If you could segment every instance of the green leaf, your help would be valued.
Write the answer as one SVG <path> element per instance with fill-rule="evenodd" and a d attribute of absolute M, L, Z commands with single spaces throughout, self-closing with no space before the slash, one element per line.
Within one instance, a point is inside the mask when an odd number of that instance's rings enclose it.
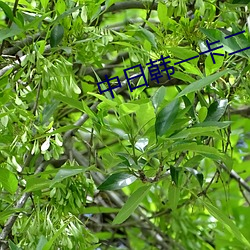
<path fill-rule="evenodd" d="M 210 75 L 217 71 L 219 69 L 220 69 L 224 62 L 224 56 L 216 56 L 215 59 L 215 64 L 214 64 L 211 56 L 209 54 L 206 58 L 205 63 L 205 71 L 206 75 Z M 216 49 L 216 53 L 219 53 L 224 54 L 224 51 L 222 49 L 218 49 L 217 51 Z"/>
<path fill-rule="evenodd" d="M 100 190 L 115 190 L 120 189 L 131 184 L 132 183 L 136 180 L 136 177 L 133 175 L 127 173 L 121 172 L 113 174 L 106 179 L 98 188 Z"/>
<path fill-rule="evenodd" d="M 79 9 L 83 7 L 83 5 L 79 5 L 75 7 L 73 7 L 73 8 L 66 11 L 57 17 L 55 21 L 52 23 L 57 23 L 61 20 L 68 16 L 69 15 L 70 15 L 75 12 L 79 10 Z"/>
<path fill-rule="evenodd" d="M 123 222 L 131 215 L 141 202 L 148 192 L 151 186 L 149 185 L 144 185 L 136 190 L 128 199 L 124 206 L 121 209 L 117 215 L 112 223 L 113 224 L 120 224 Z"/>
<path fill-rule="evenodd" d="M 62 25 L 60 24 L 59 24 L 55 26 L 54 27 L 51 32 L 50 41 L 50 43 L 51 47 L 55 47 L 60 43 L 63 38 L 64 33 L 64 29 Z"/>
<path fill-rule="evenodd" d="M 82 104 L 83 103 L 75 99 L 71 98 L 67 96 L 65 96 L 59 93 L 55 92 L 53 96 L 54 96 L 54 98 L 66 104 L 83 112 L 85 112 L 85 110 Z"/>
<path fill-rule="evenodd" d="M 179 107 L 179 103 L 178 99 L 174 99 L 173 101 L 160 111 L 158 115 L 156 117 L 155 128 L 156 132 L 156 136 L 161 136 L 166 133 L 174 122 L 178 113 Z"/>
<path fill-rule="evenodd" d="M 51 184 L 51 180 L 46 179 L 41 177 L 38 178 L 37 176 L 26 177 L 26 187 L 24 191 L 25 192 L 37 191 L 42 190 L 49 188 Z"/>
<path fill-rule="evenodd" d="M 202 106 L 198 112 L 198 117 L 200 122 L 203 122 L 205 119 L 207 115 L 208 110 L 207 109 L 204 105 L 203 108 Z"/>
<path fill-rule="evenodd" d="M 206 116 L 205 122 L 210 121 L 219 121 L 219 120 L 224 114 L 226 110 L 228 104 L 228 100 L 226 99 L 221 99 L 223 100 L 216 101 L 209 106 L 208 111 L 207 118 Z"/>
<path fill-rule="evenodd" d="M 3 168 L 0 168 L 0 182 L 5 189 L 12 194 L 14 194 L 16 191 L 18 187 L 18 181 L 16 177 L 12 172 L 7 169 Z"/>
<path fill-rule="evenodd" d="M 204 135 L 205 136 L 207 132 L 214 131 L 220 128 L 217 127 L 194 127 L 186 129 L 170 137 L 170 139 L 188 139 L 193 138 L 195 137 Z"/>
<path fill-rule="evenodd" d="M 182 91 L 177 95 L 177 98 L 182 96 L 199 90 L 203 88 L 217 80 L 222 76 L 230 72 L 229 70 L 226 70 L 219 72 L 201 79 L 197 81 L 196 81 L 189 85 Z"/>
<path fill-rule="evenodd" d="M 49 2 L 49 0 L 40 0 L 41 4 L 44 9 L 46 9 Z"/>
<path fill-rule="evenodd" d="M 0 213 L 0 222 L 3 223 L 4 223 L 6 219 L 8 219 L 9 216 L 15 213 L 22 212 L 23 212 L 24 209 L 20 209 L 6 208 L 6 210 L 1 212 Z"/>
<path fill-rule="evenodd" d="M 169 206 L 173 211 L 176 210 L 180 196 L 180 189 L 174 184 L 176 183 L 171 182 L 168 190 L 168 200 Z"/>
<path fill-rule="evenodd" d="M 216 148 L 205 145 L 197 145 L 197 144 L 193 142 L 194 143 L 187 143 L 187 145 L 183 144 L 183 148 L 182 145 L 178 145 L 178 144 L 173 147 L 172 147 L 171 151 L 172 153 L 177 152 L 185 150 L 196 152 L 204 156 L 216 161 L 221 160 L 228 166 L 230 166 L 233 164 L 229 162 L 231 161 L 229 160 L 232 159 L 225 154 L 219 152 Z"/>
<path fill-rule="evenodd" d="M 43 248 L 46 244 L 48 242 L 45 236 L 43 235 L 41 235 L 37 246 L 36 249 L 37 250 L 43 250 Z"/>
<path fill-rule="evenodd" d="M 188 49 L 180 47 L 172 47 L 167 49 L 172 52 L 173 55 L 183 60 L 187 59 L 191 57 L 198 56 L 199 54 L 195 51 Z M 196 58 L 192 59 L 192 61 L 189 61 L 194 65 L 196 65 L 199 59 L 200 58 Z"/>
<path fill-rule="evenodd" d="M 134 112 L 135 112 L 140 109 L 140 105 L 139 104 L 129 103 L 122 103 L 119 107 L 120 113 L 123 114 L 130 114 Z"/>
<path fill-rule="evenodd" d="M 164 99 L 166 92 L 166 87 L 162 86 L 155 92 L 155 93 L 151 99 L 154 109 L 157 111 L 158 108 Z"/>
<path fill-rule="evenodd" d="M 202 155 L 195 155 L 195 156 L 191 158 L 185 162 L 184 167 L 188 167 L 192 168 L 190 167 L 198 166 L 200 163 L 204 158 Z"/>
<path fill-rule="evenodd" d="M 89 94 L 94 96 L 102 101 L 108 105 L 108 106 L 115 107 L 118 105 L 117 102 L 107 99 L 106 97 L 99 94 L 94 93 L 90 92 L 86 92 Z"/>
<path fill-rule="evenodd" d="M 195 78 L 191 77 L 188 73 L 185 72 L 185 73 L 178 71 L 177 70 L 174 74 L 175 78 L 179 79 L 185 82 L 191 83 L 195 81 Z"/>
<path fill-rule="evenodd" d="M 57 230 L 53 236 L 45 245 L 42 250 L 47 250 L 51 249 L 51 248 L 53 244 L 53 243 L 65 229 L 68 225 L 70 223 L 68 222 L 69 223 L 63 222 L 65 223 L 64 226 L 63 226 L 58 230 Z"/>
<path fill-rule="evenodd" d="M 64 126 L 57 129 L 53 130 L 53 132 L 45 133 L 41 135 L 37 135 L 39 136 L 33 138 L 33 140 L 35 140 L 50 136 L 51 135 L 60 134 L 69 130 L 79 128 L 79 126 L 71 125 L 66 125 L 68 126 Z"/>
<path fill-rule="evenodd" d="M 6 16 L 12 21 L 14 21 L 14 17 L 13 13 L 11 9 L 7 4 L 2 1 L 0 1 L 0 8 L 2 8 Z"/>
<path fill-rule="evenodd" d="M 215 121 L 203 121 L 205 122 L 195 124 L 193 127 L 217 127 L 217 129 L 220 129 L 228 127 L 228 126 L 233 123 L 230 121 L 225 121 L 221 122 Z"/>
<path fill-rule="evenodd" d="M 153 33 L 146 29 L 140 26 L 139 25 L 139 29 L 140 30 L 136 31 L 135 36 L 138 36 L 141 40 L 142 38 L 142 42 L 143 40 L 147 40 L 151 43 L 152 47 L 156 48 L 157 46 L 155 39 L 155 35 Z"/>
<path fill-rule="evenodd" d="M 42 124 L 46 124 L 50 119 L 53 115 L 56 109 L 58 108 L 59 102 L 55 100 L 52 100 L 51 103 L 50 103 L 46 105 L 45 103 L 44 108 L 42 114 Z"/>
<path fill-rule="evenodd" d="M 204 177 L 202 173 L 193 168 L 186 167 L 185 169 L 193 175 L 195 176 L 199 183 L 201 187 L 202 187 L 204 179 Z"/>
<path fill-rule="evenodd" d="M 15 26 L 17 25 L 13 26 L 10 28 L 0 30 L 0 41 L 2 41 L 7 38 L 18 35 L 23 32 L 23 29 L 21 29 L 17 26 Z"/>
<path fill-rule="evenodd" d="M 219 222 L 221 222 L 226 229 L 230 232 L 231 232 L 233 236 L 234 236 L 239 240 L 246 246 L 249 248 L 250 248 L 250 243 L 240 231 L 233 221 L 228 218 L 223 212 L 211 204 L 204 201 L 202 201 L 205 206 L 211 215 L 216 218 Z"/>
<path fill-rule="evenodd" d="M 69 176 L 73 176 L 86 171 L 86 169 L 82 167 L 77 166 L 75 167 L 71 166 L 67 166 L 65 167 L 60 169 L 52 181 L 51 186 L 55 184 L 56 183 L 60 182 L 66 178 L 71 177 Z"/>
<path fill-rule="evenodd" d="M 218 41 L 219 39 L 220 42 L 216 44 L 218 46 L 223 45 L 223 50 L 227 51 L 229 53 L 237 51 L 245 48 L 250 46 L 250 43 L 246 37 L 242 34 L 240 34 L 234 37 L 230 37 L 229 39 L 225 39 L 225 37 L 229 34 L 226 34 L 221 31 L 217 29 L 208 29 L 200 28 L 201 32 L 202 32 L 213 42 Z M 244 57 L 250 57 L 250 53 L 249 50 L 245 50 L 245 51 L 238 52 L 237 55 Z"/>
<path fill-rule="evenodd" d="M 172 180 L 177 187 L 178 185 L 179 173 L 181 169 L 179 168 L 175 168 L 177 167 L 170 166 L 170 173 Z"/>
<path fill-rule="evenodd" d="M 158 3 L 157 11 L 158 17 L 159 19 L 162 24 L 167 24 L 168 17 L 167 14 L 167 8 L 166 4 L 165 4 L 161 2 Z"/>
<path fill-rule="evenodd" d="M 20 248 L 16 245 L 10 240 L 8 241 L 10 249 L 11 250 L 21 250 L 21 248 Z"/>

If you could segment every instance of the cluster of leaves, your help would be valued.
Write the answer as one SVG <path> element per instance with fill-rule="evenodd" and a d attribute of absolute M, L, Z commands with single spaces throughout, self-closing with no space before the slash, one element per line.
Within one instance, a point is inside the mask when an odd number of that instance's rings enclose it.
<path fill-rule="evenodd" d="M 247 2 L 241 0 L 228 2 L 195 0 L 138 2 L 109 0 L 105 1 L 62 0 L 54 1 L 0 1 L 0 38 L 1 42 L 0 79 L 0 130 L 1 134 L 0 151 L 0 221 L 2 229 L 0 235 L 0 245 L 12 249 L 112 249 L 120 248 L 127 249 L 249 249 L 249 185 L 248 152 L 250 147 L 249 136 L 249 94 L 249 49 L 231 56 L 227 54 L 250 46 L 247 28 L 248 14 L 241 12 Z M 124 86 L 116 91 L 114 100 L 107 91 L 102 95 L 98 94 L 96 83 L 103 80 L 105 75 L 117 76 L 123 80 L 123 69 L 140 64 L 144 67 L 150 87 L 138 88 L 131 93 Z M 146 64 L 149 60 L 158 60 L 161 55 L 171 57 L 171 66 L 175 66 L 174 84 L 169 79 L 156 86 L 151 83 Z M 206 39 L 224 46 L 216 53 L 224 53 L 225 57 L 216 57 L 216 65 L 208 54 L 176 66 L 176 62 L 196 56 L 204 49 Z M 228 39 L 223 38 L 229 33 L 235 33 L 242 30 L 247 32 Z M 141 84 L 141 78 L 133 84 Z"/>

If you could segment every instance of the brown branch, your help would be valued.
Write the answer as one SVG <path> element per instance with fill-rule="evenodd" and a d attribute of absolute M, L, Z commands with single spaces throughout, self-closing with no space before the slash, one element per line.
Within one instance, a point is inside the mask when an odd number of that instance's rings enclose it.
<path fill-rule="evenodd" d="M 247 118 L 250 118 L 250 106 L 245 106 L 235 109 L 231 109 L 230 112 L 232 114 L 240 115 Z"/>
<path fill-rule="evenodd" d="M 26 46 L 28 46 L 35 42 L 35 41 L 39 40 L 45 36 L 43 35 L 47 34 L 44 32 L 40 32 L 38 33 L 37 33 L 32 36 L 28 36 L 24 39 L 13 44 L 13 47 L 7 48 L 3 50 L 3 55 L 15 55 L 15 54 Z"/>

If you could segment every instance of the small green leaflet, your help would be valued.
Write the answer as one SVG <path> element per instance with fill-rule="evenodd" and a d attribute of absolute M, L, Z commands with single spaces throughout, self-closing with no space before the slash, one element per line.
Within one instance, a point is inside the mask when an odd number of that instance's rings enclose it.
<path fill-rule="evenodd" d="M 56 47 L 61 41 L 63 37 L 64 33 L 64 29 L 62 25 L 60 24 L 57 25 L 52 29 L 50 39 L 50 43 L 51 47 Z"/>
<path fill-rule="evenodd" d="M 134 211 L 138 206 L 143 199 L 147 194 L 151 186 L 149 185 L 144 185 L 136 190 L 128 199 L 117 215 L 112 223 L 113 224 L 120 224 L 126 220 Z"/>

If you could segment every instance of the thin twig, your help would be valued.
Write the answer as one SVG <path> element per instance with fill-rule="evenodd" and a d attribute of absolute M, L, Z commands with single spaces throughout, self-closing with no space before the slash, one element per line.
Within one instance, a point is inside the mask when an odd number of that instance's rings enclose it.
<path fill-rule="evenodd" d="M 36 99 L 33 109 L 33 114 L 36 115 L 36 113 L 38 105 L 40 95 L 41 85 L 41 80 L 38 84 L 37 95 L 36 94 Z"/>
<path fill-rule="evenodd" d="M 146 21 L 148 21 L 150 17 L 152 10 L 153 7 L 155 3 L 155 0 L 153 0 L 153 1 L 148 12 L 147 13 L 146 19 L 141 26 L 143 29 L 145 27 L 146 23 Z"/>

